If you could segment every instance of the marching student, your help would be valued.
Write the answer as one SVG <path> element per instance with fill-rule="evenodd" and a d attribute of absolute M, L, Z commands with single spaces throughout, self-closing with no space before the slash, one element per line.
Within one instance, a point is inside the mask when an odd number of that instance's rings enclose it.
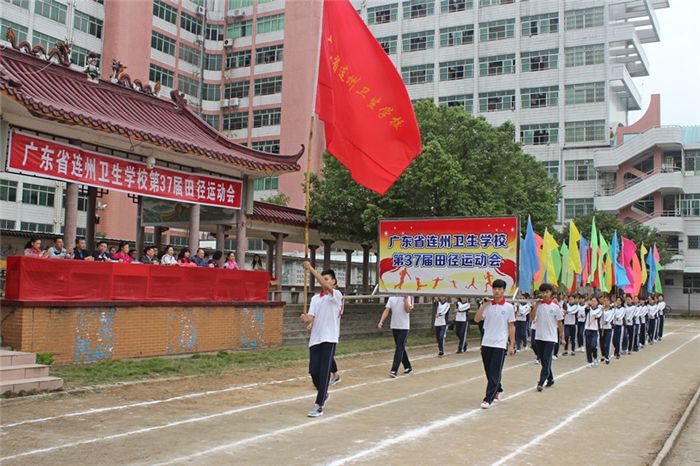
<path fill-rule="evenodd" d="M 572 295 L 568 295 L 568 301 L 563 305 L 564 313 L 564 319 L 565 339 L 563 356 L 569 354 L 568 348 L 570 342 L 571 350 L 571 355 L 575 357 L 577 328 L 576 323 L 578 311 L 578 306 L 575 301 L 575 297 Z"/>
<path fill-rule="evenodd" d="M 658 305 L 655 300 L 653 295 L 649 297 L 648 306 L 648 323 L 647 327 L 648 333 L 648 340 L 650 345 L 653 345 L 655 342 L 655 337 L 658 318 L 657 316 L 658 310 Z"/>
<path fill-rule="evenodd" d="M 613 340 L 614 352 L 616 359 L 619 359 L 624 347 L 623 341 L 625 310 L 622 298 L 618 296 L 615 300 L 614 314 L 613 319 Z"/>
<path fill-rule="evenodd" d="M 602 309 L 597 298 L 593 297 L 590 301 L 590 308 L 587 316 L 585 328 L 586 352 L 588 367 L 598 366 L 597 352 L 599 332 L 599 319 L 602 314 Z"/>
<path fill-rule="evenodd" d="M 658 308 L 657 313 L 658 322 L 657 323 L 658 330 L 657 333 L 657 341 L 661 341 L 663 336 L 665 316 L 666 305 L 663 294 L 658 294 L 657 299 L 658 297 L 657 308 Z"/>
<path fill-rule="evenodd" d="M 529 313 L 531 312 L 532 306 L 528 301 L 524 303 L 519 303 L 515 305 L 516 310 L 515 313 L 516 320 L 515 324 L 516 338 L 516 351 L 527 348 L 528 320 Z M 520 298 L 526 299 L 526 294 L 522 294 Z"/>
<path fill-rule="evenodd" d="M 539 350 L 536 338 L 536 321 L 533 314 L 531 312 L 530 317 L 530 340 L 531 348 L 535 356 L 534 364 L 540 364 Z"/>
<path fill-rule="evenodd" d="M 634 317 L 636 313 L 636 308 L 633 303 L 631 295 L 627 293 L 626 298 L 625 311 L 625 330 L 623 338 L 623 347 L 625 350 L 624 354 L 631 354 L 633 349 L 634 339 Z"/>
<path fill-rule="evenodd" d="M 481 405 L 481 409 L 488 409 L 494 401 L 498 399 L 499 395 L 503 390 L 501 383 L 502 371 L 507 349 L 507 353 L 511 356 L 515 354 L 515 313 L 513 304 L 505 302 L 504 294 L 506 287 L 505 281 L 498 279 L 492 283 L 493 300 L 485 301 L 478 310 L 475 317 L 475 322 L 484 322 L 484 335 L 481 346 L 482 360 L 487 380 L 487 386 L 485 396 Z"/>
<path fill-rule="evenodd" d="M 378 328 L 382 329 L 385 321 L 391 312 L 391 318 L 390 325 L 395 343 L 395 351 L 393 361 L 390 372 L 390 377 L 396 378 L 398 370 L 400 364 L 403 364 L 405 376 L 412 372 L 412 366 L 405 348 L 406 342 L 410 327 L 410 314 L 413 309 L 413 298 L 409 296 L 401 297 L 395 296 L 388 299 L 383 313 L 378 324 Z"/>
<path fill-rule="evenodd" d="M 446 297 L 438 297 L 437 307 L 434 324 L 436 332 L 436 336 L 439 352 L 437 357 L 444 357 L 444 343 L 446 335 L 448 316 L 450 308 L 450 303 L 446 301 Z"/>
<path fill-rule="evenodd" d="M 606 364 L 610 364 L 610 350 L 613 334 L 613 330 L 612 326 L 615 314 L 615 308 L 611 306 L 610 298 L 607 294 L 602 297 L 603 303 L 603 313 L 600 320 L 602 329 L 601 350 L 601 356 Z"/>
<path fill-rule="evenodd" d="M 539 357 L 542 367 L 537 385 L 537 389 L 540 393 L 544 386 L 551 387 L 554 383 L 554 378 L 551 366 L 555 343 L 559 341 L 563 343 L 564 339 L 563 316 L 562 311 L 556 300 L 552 300 L 552 294 L 553 288 L 551 284 L 543 283 L 539 288 L 541 297 L 534 307 L 532 313 L 533 317 L 537 322 L 537 329 L 535 337 L 537 341 L 539 352 Z"/>
<path fill-rule="evenodd" d="M 309 373 L 317 390 L 317 394 L 314 407 L 306 414 L 310 417 L 317 417 L 323 414 L 324 405 L 328 397 L 328 390 L 330 379 L 332 362 L 339 337 L 343 298 L 342 293 L 335 288 L 336 278 L 333 270 L 325 270 L 321 273 L 317 272 L 308 261 L 304 261 L 304 268 L 310 272 L 322 287 L 321 292 L 312 298 L 308 313 L 301 315 L 301 320 L 307 323 L 307 328 L 311 331 L 309 339 Z"/>
<path fill-rule="evenodd" d="M 586 320 L 586 300 L 584 296 L 579 294 L 578 296 L 577 325 L 577 345 L 579 353 L 584 351 L 584 332 Z"/>
<path fill-rule="evenodd" d="M 640 320 L 641 308 L 639 299 L 636 295 L 633 298 L 633 304 L 635 308 L 634 317 L 634 332 L 633 351 L 638 353 L 639 349 L 639 340 Z"/>
<path fill-rule="evenodd" d="M 646 340 L 647 329 L 646 327 L 647 317 L 649 310 L 648 301 L 644 300 L 640 300 L 639 325 L 640 325 L 639 334 L 639 342 L 641 349 L 645 348 Z"/>
<path fill-rule="evenodd" d="M 469 322 L 468 311 L 471 305 L 464 298 L 460 297 L 457 303 L 457 310 L 455 318 L 455 328 L 458 339 L 458 346 L 457 353 L 459 354 L 467 351 L 467 338 Z"/>

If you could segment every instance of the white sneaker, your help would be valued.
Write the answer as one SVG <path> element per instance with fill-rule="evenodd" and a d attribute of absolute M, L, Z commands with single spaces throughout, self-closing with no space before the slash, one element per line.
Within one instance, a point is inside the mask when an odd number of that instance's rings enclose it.
<path fill-rule="evenodd" d="M 558 359 L 558 356 L 557 355 L 553 355 L 553 359 L 556 360 Z"/>
<path fill-rule="evenodd" d="M 483 401 L 480 406 L 483 409 L 488 409 L 490 408 L 490 404 L 488 402 L 484 401 Z"/>
<path fill-rule="evenodd" d="M 585 366 L 588 368 L 592 368 L 593 366 L 593 364 L 591 363 L 589 363 Z"/>
<path fill-rule="evenodd" d="M 308 417 L 319 417 L 323 415 L 323 408 L 318 406 L 319 405 L 315 405 L 307 414 Z"/>

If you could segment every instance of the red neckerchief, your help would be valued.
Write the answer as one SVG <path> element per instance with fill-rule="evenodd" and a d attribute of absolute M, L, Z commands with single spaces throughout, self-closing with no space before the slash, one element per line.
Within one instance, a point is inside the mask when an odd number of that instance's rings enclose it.
<path fill-rule="evenodd" d="M 320 297 L 324 297 L 325 293 L 324 291 L 320 291 Z"/>
<path fill-rule="evenodd" d="M 502 300 L 498 302 L 492 301 L 492 304 L 495 305 L 503 305 L 507 302 L 506 301 L 504 297 Z"/>
<path fill-rule="evenodd" d="M 552 304 L 553 303 L 557 304 L 557 301 L 555 299 L 551 299 L 548 301 L 544 301 L 541 303 L 548 305 Z"/>

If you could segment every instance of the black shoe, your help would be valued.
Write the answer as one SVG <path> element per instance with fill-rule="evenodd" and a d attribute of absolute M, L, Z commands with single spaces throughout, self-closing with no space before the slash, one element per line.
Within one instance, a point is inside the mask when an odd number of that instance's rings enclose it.
<path fill-rule="evenodd" d="M 393 371 L 391 371 L 389 376 L 392 378 L 396 378 L 397 376 L 397 372 Z"/>
<path fill-rule="evenodd" d="M 459 350 L 455 353 L 457 354 L 461 354 L 464 352 L 461 350 Z"/>
<path fill-rule="evenodd" d="M 542 392 L 543 390 L 543 386 L 540 384 L 538 384 L 536 388 L 538 392 Z"/>
<path fill-rule="evenodd" d="M 407 368 L 409 369 L 405 369 L 403 373 L 404 375 L 408 375 L 412 373 L 413 372 L 412 368 Z"/>
<path fill-rule="evenodd" d="M 438 357 L 442 357 L 444 356 L 444 352 L 439 352 L 438 355 Z"/>
<path fill-rule="evenodd" d="M 545 387 L 549 387 L 548 388 L 553 386 L 555 382 L 553 381 L 555 380 L 550 380 L 552 381 L 548 381 L 545 383 Z"/>

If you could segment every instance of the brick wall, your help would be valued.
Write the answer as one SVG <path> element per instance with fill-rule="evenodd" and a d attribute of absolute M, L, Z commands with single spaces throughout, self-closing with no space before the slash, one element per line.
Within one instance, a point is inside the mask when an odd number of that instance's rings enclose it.
<path fill-rule="evenodd" d="M 168 306 L 118 305 L 104 306 L 60 307 L 16 305 L 4 303 L 2 307 L 2 330 L 3 344 L 20 351 L 53 353 L 56 364 L 86 363 L 115 359 L 182 354 L 233 349 L 280 346 L 283 341 L 283 305 L 279 303 L 257 303 L 222 306 Z"/>

